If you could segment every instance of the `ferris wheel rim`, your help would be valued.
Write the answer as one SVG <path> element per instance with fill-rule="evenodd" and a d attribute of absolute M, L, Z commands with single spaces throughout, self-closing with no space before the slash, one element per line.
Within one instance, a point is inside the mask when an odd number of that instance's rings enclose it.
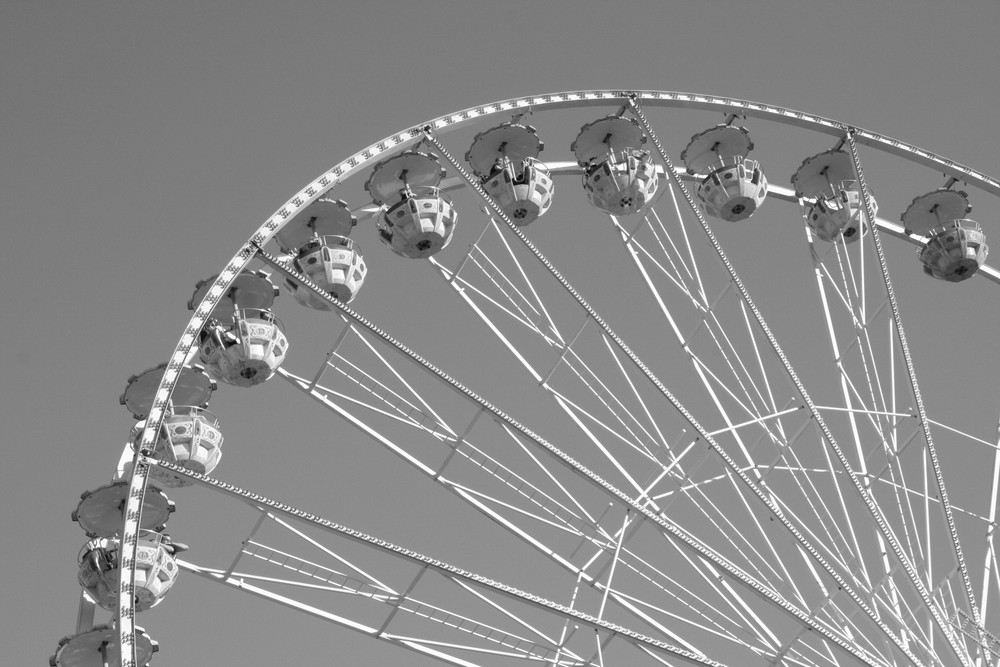
<path fill-rule="evenodd" d="M 586 90 L 513 98 L 444 115 L 427 122 L 393 134 L 344 160 L 322 174 L 292 197 L 257 229 L 228 263 L 196 307 L 180 340 L 166 365 L 140 440 L 136 444 L 136 461 L 130 486 L 129 510 L 136 501 L 135 511 L 124 512 L 126 517 L 121 534 L 128 550 L 128 536 L 136 533 L 148 476 L 139 456 L 153 444 L 181 369 L 197 344 L 197 334 L 211 315 L 213 307 L 256 256 L 256 251 L 272 240 L 289 220 L 341 182 L 389 153 L 395 153 L 422 141 L 426 133 L 443 133 L 469 123 L 495 115 L 549 109 L 624 105 L 632 98 L 650 106 L 722 111 L 802 127 L 838 138 L 850 133 L 860 143 L 925 166 L 930 166 L 989 193 L 1000 195 L 1000 182 L 985 174 L 909 144 L 821 116 L 743 100 L 694 94 L 659 91 Z M 124 604 L 119 607 L 119 628 L 123 645 L 127 635 L 134 636 L 130 610 Z M 134 554 L 123 553 L 123 563 L 134 565 Z M 134 566 L 122 568 L 130 580 L 134 580 Z"/>
<path fill-rule="evenodd" d="M 211 313 L 203 311 L 206 304 L 213 304 L 225 293 L 254 256 L 253 246 L 262 246 L 270 242 L 288 221 L 343 180 L 372 163 L 386 153 L 402 150 L 421 141 L 426 130 L 441 133 L 489 116 L 538 110 L 592 106 L 621 106 L 633 98 L 651 106 L 704 109 L 739 113 L 751 117 L 804 127 L 840 138 L 851 132 L 856 141 L 920 164 L 930 165 L 987 192 L 1000 196 L 1000 181 L 984 173 L 915 146 L 871 131 L 817 115 L 740 99 L 670 91 L 593 89 L 511 98 L 443 115 L 388 136 L 328 169 L 290 199 L 261 225 L 246 241 L 196 307 L 185 334 L 166 366 L 166 370 L 178 370 L 184 364 L 177 359 L 183 344 L 185 357 L 196 343 L 190 331 L 194 325 L 200 328 Z M 164 404 L 174 388 L 160 385 L 156 400 Z M 904 237 L 906 232 L 897 224 L 894 235 Z M 191 343 L 184 346 L 184 339 L 191 335 Z"/>

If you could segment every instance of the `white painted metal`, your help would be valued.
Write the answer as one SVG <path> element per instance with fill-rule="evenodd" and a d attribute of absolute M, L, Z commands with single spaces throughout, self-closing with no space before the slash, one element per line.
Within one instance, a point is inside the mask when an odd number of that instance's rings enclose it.
<path fill-rule="evenodd" d="M 704 427 L 517 228 L 481 218 L 483 231 L 453 271 L 435 262 L 437 270 L 544 390 L 600 457 L 590 458 L 613 483 L 542 439 L 347 307 L 315 292 L 336 308 L 344 327 L 319 370 L 300 377 L 279 369 L 280 375 L 493 520 L 570 576 L 574 607 L 558 607 L 520 596 L 409 553 L 406 558 L 480 590 L 476 598 L 496 610 L 509 598 L 556 617 L 558 625 L 543 629 L 526 614 L 509 611 L 518 639 L 490 650 L 463 640 L 395 635 L 386 631 L 425 577 L 418 573 L 382 597 L 392 610 L 380 628 L 324 610 L 288 595 L 240 584 L 236 575 L 248 556 L 273 567 L 307 568 L 301 555 L 267 555 L 255 545 L 216 571 L 191 565 L 192 571 L 453 664 L 540 657 L 543 645 L 554 664 L 606 663 L 621 638 L 644 659 L 714 664 L 705 652 L 726 647 L 762 664 L 971 664 L 973 650 L 992 663 L 998 652 L 968 586 L 958 536 L 951 530 L 967 595 L 953 593 L 950 574 L 941 578 L 932 561 L 931 535 L 941 534 L 930 515 L 951 510 L 947 498 L 908 480 L 912 469 L 891 467 L 910 452 L 926 467 L 919 440 L 899 425 L 910 412 L 897 402 L 895 356 L 873 358 L 875 326 L 888 316 L 884 300 L 869 306 L 867 284 L 838 286 L 830 296 L 860 315 L 860 333 L 834 350 L 837 357 L 860 354 L 862 372 L 841 374 L 842 406 L 813 403 L 724 255 L 719 266 L 705 266 L 692 250 L 699 213 L 660 145 L 660 172 L 671 179 L 671 196 L 642 220 L 610 223 L 652 294 L 715 412 Z M 148 420 L 135 451 L 151 451 L 177 377 L 204 322 L 241 272 L 287 221 L 353 174 L 425 139 L 447 157 L 437 134 L 471 121 L 519 111 L 597 106 L 620 108 L 630 96 L 614 91 L 586 91 L 507 101 L 446 116 L 372 146 L 319 177 L 281 209 L 251 238 L 207 291 L 148 401 Z M 643 108 L 661 106 L 712 110 L 777 121 L 873 146 L 958 177 L 992 194 L 1000 194 L 1000 184 L 991 178 L 906 144 L 811 115 L 753 103 L 679 93 L 636 92 L 630 108 L 644 124 Z M 149 465 L 172 467 L 137 456 L 122 530 L 124 559 L 132 558 Z M 178 471 L 226 495 L 312 525 L 331 525 L 268 499 Z M 836 445 L 825 419 L 847 414 L 856 425 L 885 435 L 873 442 L 857 435 L 851 456 Z M 605 611 L 651 629 L 670 641 L 656 643 L 602 624 Z M 133 645 L 132 606 L 123 584 L 118 610 L 121 645 Z M 600 611 L 585 618 L 599 637 L 586 653 L 569 623 L 582 618 L 576 608 Z M 984 600 L 1000 588 L 992 551 L 985 554 Z M 802 454 L 799 442 L 823 438 L 834 447 L 823 459 Z M 887 468 L 851 466 L 850 459 L 872 456 L 882 447 Z M 291 577 L 270 576 L 259 581 L 304 590 L 310 586 Z M 875 227 L 914 242 L 900 226 L 875 219 Z M 374 550 L 399 554 L 398 547 L 362 538 Z M 669 293 L 685 295 L 687 311 L 668 301 Z M 926 471 L 919 480 L 932 486 L 939 471 Z M 795 202 L 794 193 L 774 187 L 771 193 Z M 837 270 L 827 267 L 821 281 L 832 284 Z M 443 382 L 446 397 L 423 386 Z M 485 197 L 496 221 L 506 216 Z M 275 269 L 290 271 L 274 257 L 265 258 Z M 922 412 L 919 420 L 925 432 L 932 422 Z M 831 253 L 832 262 L 853 260 Z M 882 543 L 891 554 L 874 554 Z"/>

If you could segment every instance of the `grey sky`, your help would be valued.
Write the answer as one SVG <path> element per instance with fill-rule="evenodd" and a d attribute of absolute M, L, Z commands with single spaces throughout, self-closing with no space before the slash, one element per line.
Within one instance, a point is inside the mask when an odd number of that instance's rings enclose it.
<path fill-rule="evenodd" d="M 587 88 L 644 88 L 720 94 L 805 110 L 894 136 L 994 175 L 1000 174 L 1000 143 L 996 129 L 999 4 L 994 0 L 938 2 L 535 2 L 199 3 L 30 2 L 13 0 L 0 23 L 0 196 L 7 239 L 0 248 L 2 346 L 0 350 L 0 422 L 4 427 L 0 525 L 8 553 L 0 587 L 3 664 L 39 664 L 74 627 L 77 596 L 74 559 L 84 536 L 69 518 L 80 492 L 106 482 L 132 421 L 117 402 L 127 377 L 166 359 L 187 319 L 186 304 L 196 281 L 218 271 L 246 237 L 300 187 L 339 160 L 388 134 L 449 111 L 520 95 Z M 338 662 L 339 643 L 324 643 L 327 627 L 280 612 L 271 636 L 234 648 L 241 626 L 258 635 L 267 622 L 239 617 L 242 600 L 224 591 L 196 604 L 183 598 L 195 583 L 182 581 L 173 597 L 140 621 L 165 646 L 153 664 L 271 664 L 282 656 L 305 663 Z M 219 476 L 279 497 L 294 479 L 259 469 L 250 479 L 226 474 L 240 446 L 232 444 Z M 386 647 L 357 647 L 358 638 L 339 632 L 375 664 L 413 659 Z M 1000 241 L 995 202 L 980 195 L 974 215 Z M 996 384 L 980 386 L 976 401 L 996 419 Z M 995 343 L 996 315 L 974 321 L 993 328 L 969 336 L 987 347 Z M 916 195 L 940 184 L 923 182 L 893 191 Z M 980 307 L 997 313 L 996 291 L 978 290 L 987 300 Z M 370 228 L 354 236 L 367 249 L 378 244 Z M 309 419 L 316 411 L 302 409 L 286 419 Z M 959 318 L 958 303 L 949 303 L 944 317 Z M 783 185 L 791 172 L 770 175 Z M 350 473 L 330 473 L 344 484 Z M 157 633 L 160 617 L 171 630 Z M 891 189 L 873 179 L 876 192 Z"/>

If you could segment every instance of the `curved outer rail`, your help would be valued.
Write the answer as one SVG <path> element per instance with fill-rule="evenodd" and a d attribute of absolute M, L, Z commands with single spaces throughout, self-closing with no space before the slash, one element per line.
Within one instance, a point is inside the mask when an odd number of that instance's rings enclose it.
<path fill-rule="evenodd" d="M 650 107 L 700 109 L 769 120 L 819 132 L 839 139 L 850 129 L 856 142 L 931 168 L 999 197 L 1000 182 L 984 173 L 915 146 L 886 136 L 813 114 L 745 100 L 679 92 L 661 91 L 584 90 L 515 98 L 474 107 L 439 117 L 389 136 L 342 161 L 308 184 L 266 220 L 229 261 L 194 312 L 168 361 L 137 447 L 121 533 L 121 565 L 123 572 L 119 593 L 117 614 L 120 646 L 129 648 L 123 654 L 122 667 L 138 667 L 135 649 L 134 601 L 135 559 L 142 504 L 148 479 L 149 467 L 142 455 L 151 451 L 180 371 L 218 300 L 228 291 L 239 272 L 251 262 L 256 253 L 256 247 L 268 243 L 288 220 L 327 191 L 388 153 L 416 144 L 424 137 L 423 128 L 429 127 L 439 133 L 494 115 L 520 111 L 598 106 L 622 107 L 631 97 Z"/>

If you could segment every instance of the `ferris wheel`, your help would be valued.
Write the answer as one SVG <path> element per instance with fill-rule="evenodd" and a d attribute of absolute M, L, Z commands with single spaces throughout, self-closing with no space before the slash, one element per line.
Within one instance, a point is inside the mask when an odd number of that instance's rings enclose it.
<path fill-rule="evenodd" d="M 909 296 L 945 283 L 952 294 L 999 282 L 977 214 L 995 217 L 1000 181 L 909 144 L 822 117 L 749 101 L 657 91 L 580 91 L 506 100 L 450 114 L 391 135 L 341 162 L 302 189 L 251 235 L 221 271 L 191 286 L 190 317 L 169 360 L 129 378 L 121 398 L 134 424 L 111 483 L 86 491 L 72 517 L 88 535 L 78 561 L 81 592 L 76 632 L 59 642 L 52 667 L 155 664 L 158 643 L 135 623 L 184 579 L 236 590 L 393 645 L 452 665 L 996 665 L 1000 660 L 1000 575 L 994 542 L 1000 474 L 995 400 L 983 400 L 972 379 L 913 353 L 936 336 L 941 357 L 962 356 L 966 338 L 946 336 L 955 323 L 934 321 L 935 305 Z M 285 496 L 228 482 L 222 457 L 241 457 L 222 410 L 207 411 L 215 393 L 236 397 L 262 423 L 283 422 L 274 401 L 304 403 L 312 421 L 281 424 L 288 440 L 274 445 L 300 464 Z M 379 490 L 366 503 L 374 514 L 420 502 L 420 488 L 442 489 L 434 501 L 462 508 L 466 523 L 440 526 L 436 507 L 416 507 L 433 549 L 421 551 L 350 522 L 345 505 L 299 506 L 301 488 L 322 486 L 322 468 L 337 465 Z M 208 516 L 211 546 L 191 539 L 173 525 L 195 513 Z M 406 464 L 403 484 L 361 458 L 374 448 Z M 888 184 L 910 193 L 899 210 L 887 211 Z M 972 402 L 990 417 L 976 423 L 952 407 Z"/>

